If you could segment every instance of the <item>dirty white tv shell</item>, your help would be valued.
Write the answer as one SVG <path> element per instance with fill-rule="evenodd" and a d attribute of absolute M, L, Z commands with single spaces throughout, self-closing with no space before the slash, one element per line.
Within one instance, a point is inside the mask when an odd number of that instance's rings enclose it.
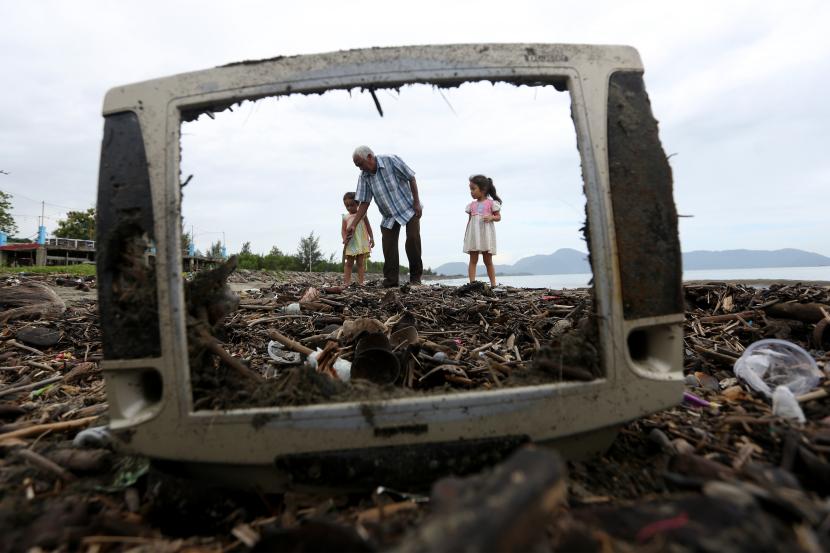
<path fill-rule="evenodd" d="M 161 461 L 186 465 L 190 471 L 272 489 L 339 482 L 355 487 L 409 470 L 409 462 L 441 472 L 461 472 L 459 457 L 485 458 L 527 440 L 555 445 L 568 456 L 581 456 L 606 448 L 621 423 L 674 405 L 682 398 L 682 334 L 683 314 L 679 250 L 670 174 L 658 161 L 662 153 L 641 81 L 643 69 L 638 53 L 631 47 L 545 44 L 471 44 L 366 49 L 247 62 L 112 88 L 106 95 L 103 112 L 107 120 L 101 163 L 98 244 L 124 232 L 123 217 L 135 217 L 134 226 L 154 238 L 158 341 L 147 353 L 119 352 L 119 321 L 128 315 L 112 284 L 125 275 L 113 273 L 114 252 L 99 256 L 101 310 L 105 352 L 104 368 L 112 428 L 125 448 Z M 504 81 L 520 84 L 553 84 L 570 95 L 586 193 L 595 306 L 603 377 L 590 382 L 555 382 L 539 385 L 375 401 L 220 411 L 193 411 L 187 351 L 181 253 L 179 136 L 182 119 L 248 99 L 353 88 L 378 89 L 416 83 L 450 86 L 477 80 Z M 630 182 L 614 174 L 614 167 L 648 155 L 657 159 L 647 182 Z M 609 131 L 608 117 L 643 117 L 643 139 L 631 144 Z M 664 209 L 629 204 L 632 195 L 661 197 Z M 661 227 L 660 237 L 647 234 Z"/>

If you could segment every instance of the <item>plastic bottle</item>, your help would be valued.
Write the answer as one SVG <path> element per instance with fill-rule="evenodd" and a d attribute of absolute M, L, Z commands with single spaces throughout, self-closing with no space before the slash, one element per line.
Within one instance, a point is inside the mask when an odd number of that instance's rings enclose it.
<path fill-rule="evenodd" d="M 764 339 L 751 344 L 734 364 L 734 371 L 737 377 L 745 381 L 754 389 L 770 397 L 773 395 L 772 390 L 779 386 L 785 386 L 794 395 L 801 395 L 815 389 L 823 375 L 812 356 L 800 346 L 784 340 L 776 339 Z"/>

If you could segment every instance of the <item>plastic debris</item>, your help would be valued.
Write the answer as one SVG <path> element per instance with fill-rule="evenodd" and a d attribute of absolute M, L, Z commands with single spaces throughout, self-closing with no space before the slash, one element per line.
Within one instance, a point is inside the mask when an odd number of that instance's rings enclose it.
<path fill-rule="evenodd" d="M 339 379 L 344 382 L 348 382 L 351 378 L 352 363 L 349 361 L 338 357 L 332 365 Z M 312 369 L 317 370 L 318 366 L 318 356 L 323 352 L 320 348 L 308 355 L 308 364 Z"/>
<path fill-rule="evenodd" d="M 710 402 L 695 395 L 689 392 L 683 392 L 683 400 L 688 403 L 695 406 L 702 407 L 708 407 L 712 404 Z"/>
<path fill-rule="evenodd" d="M 109 486 L 95 486 L 95 488 L 102 491 L 115 492 L 122 491 L 132 486 L 143 476 L 148 473 L 150 466 L 150 459 L 143 457 L 136 457 L 131 456 L 122 458 L 117 464 L 115 477 Z"/>
<path fill-rule="evenodd" d="M 773 408 L 773 414 L 782 418 L 794 420 L 802 423 L 806 420 L 803 412 L 798 402 L 790 389 L 782 385 L 776 388 L 772 396 Z"/>
<path fill-rule="evenodd" d="M 267 351 L 270 358 L 278 363 L 288 365 L 296 364 L 300 362 L 301 357 L 300 353 L 285 350 L 283 346 L 278 342 L 272 340 L 268 342 Z"/>
<path fill-rule="evenodd" d="M 320 292 L 317 288 L 313 287 L 309 287 L 300 299 L 300 303 L 311 302 L 316 301 L 320 296 Z"/>
<path fill-rule="evenodd" d="M 800 395 L 815 389 L 823 375 L 811 355 L 801 347 L 788 341 L 777 339 L 764 339 L 751 344 L 734 364 L 734 371 L 737 377 L 745 381 L 754 389 L 771 397 L 773 387 L 786 386 L 793 395 Z"/>
<path fill-rule="evenodd" d="M 109 446 L 112 442 L 112 437 L 107 426 L 97 426 L 88 428 L 81 431 L 77 434 L 73 440 L 73 446 L 80 448 L 100 448 Z"/>
<path fill-rule="evenodd" d="M 296 303 L 291 303 L 285 306 L 281 310 L 282 312 L 288 314 L 298 314 L 301 312 L 301 308 L 300 304 L 295 302 Z"/>

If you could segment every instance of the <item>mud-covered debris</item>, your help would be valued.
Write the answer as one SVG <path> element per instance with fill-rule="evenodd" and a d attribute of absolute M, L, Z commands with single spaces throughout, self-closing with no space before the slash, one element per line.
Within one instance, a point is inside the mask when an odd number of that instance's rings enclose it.
<path fill-rule="evenodd" d="M 8 286 L 0 286 L 0 324 L 19 318 L 32 318 L 50 320 L 56 318 L 66 310 L 66 305 L 50 287 L 39 281 L 27 280 Z"/>
<path fill-rule="evenodd" d="M 534 546 L 539 551 L 631 551 L 647 549 L 678 551 L 830 550 L 828 530 L 830 487 L 830 385 L 824 378 L 817 389 L 796 398 L 806 418 L 802 425 L 774 416 L 771 401 L 734 377 L 734 363 L 752 343 L 766 337 L 782 337 L 804 348 L 824 372 L 830 362 L 829 348 L 813 339 L 818 323 L 793 318 L 800 308 L 772 311 L 767 307 L 778 304 L 830 304 L 830 287 L 777 284 L 763 289 L 724 283 L 685 285 L 684 365 L 689 391 L 707 403 L 685 404 L 624 424 L 610 449 L 598 457 L 568 464 L 569 500 L 530 532 L 544 530 L 548 537 Z M 241 494 L 223 490 L 204 495 L 204 482 L 163 478 L 146 460 L 108 451 L 108 440 L 88 440 L 92 429 L 106 427 L 108 404 L 100 363 L 102 352 L 96 300 L 81 297 L 54 319 L 11 319 L 0 331 L 0 391 L 33 385 L 22 392 L 5 395 L 0 402 L 0 550 L 18 551 L 38 547 L 51 550 L 242 550 L 250 529 L 263 538 L 255 547 L 270 550 L 272 543 L 310 544 L 331 538 L 358 547 L 390 550 L 409 542 L 424 524 L 440 523 L 441 500 L 414 500 L 407 490 L 375 489 L 375 493 L 291 492 L 277 495 Z M 591 310 L 588 290 L 529 290 L 506 288 L 495 297 L 474 294 L 454 296 L 450 287 L 417 287 L 401 297 L 405 310 L 379 305 L 384 292 L 380 287 L 346 288 L 331 285 L 340 275 L 292 274 L 258 292 L 243 292 L 243 307 L 231 312 L 215 329 L 227 352 L 267 378 L 262 385 L 251 386 L 235 370 L 218 360 L 193 375 L 198 410 L 244 405 L 295 405 L 423 393 L 457 393 L 527 378 L 534 353 L 568 330 L 579 329 Z M 359 379 L 347 385 L 306 366 L 273 366 L 266 351 L 272 327 L 302 343 L 323 333 L 322 348 L 344 321 L 376 317 L 391 333 L 411 325 L 418 330 L 418 345 L 395 350 L 408 358 L 413 383 L 381 386 Z M 51 348 L 35 349 L 14 338 L 25 327 L 55 328 L 64 336 Z M 287 318 L 278 308 L 297 300 L 312 285 L 333 311 L 305 311 Z M 447 444 L 453 452 L 441 458 L 442 466 L 465 467 L 473 455 L 464 440 Z M 362 457 L 361 484 L 388 486 L 371 458 Z M 39 455 L 76 476 L 68 483 L 55 471 L 36 465 Z M 459 499 L 484 489 L 467 483 L 457 491 Z M 336 348 L 345 358 L 354 356 L 354 348 L 336 341 Z M 29 277 L 52 287 L 55 276 Z M 500 517 L 479 528 L 505 527 Z M 13 452 L 22 447 L 35 452 L 28 459 Z M 69 446 L 76 436 L 89 450 Z M 332 468 L 353 469 L 334 459 Z M 303 460 L 305 474 L 316 469 Z M 499 490 L 513 492 L 513 481 Z"/>
<path fill-rule="evenodd" d="M 41 348 L 54 346 L 61 339 L 61 333 L 57 330 L 45 327 L 26 327 L 18 331 L 15 335 L 16 339 L 26 344 Z"/>

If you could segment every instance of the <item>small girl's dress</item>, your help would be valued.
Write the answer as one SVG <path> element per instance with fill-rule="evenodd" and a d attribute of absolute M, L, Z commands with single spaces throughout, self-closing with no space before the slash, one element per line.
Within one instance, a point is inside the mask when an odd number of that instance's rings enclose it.
<path fill-rule="evenodd" d="M 356 226 L 354 234 L 349 242 L 345 245 L 344 255 L 349 256 L 355 256 L 370 253 L 369 238 L 365 223 L 365 216 Z M 344 214 L 343 218 L 348 226 L 352 220 L 356 217 L 356 214 Z"/>
<path fill-rule="evenodd" d="M 465 212 L 471 215 L 465 232 L 463 253 L 478 252 L 483 252 L 493 254 L 497 254 L 497 248 L 495 228 L 494 222 L 483 222 L 482 217 L 486 215 L 491 215 L 501 210 L 501 205 L 499 202 L 488 198 L 482 201 L 474 201 L 465 207 Z"/>

